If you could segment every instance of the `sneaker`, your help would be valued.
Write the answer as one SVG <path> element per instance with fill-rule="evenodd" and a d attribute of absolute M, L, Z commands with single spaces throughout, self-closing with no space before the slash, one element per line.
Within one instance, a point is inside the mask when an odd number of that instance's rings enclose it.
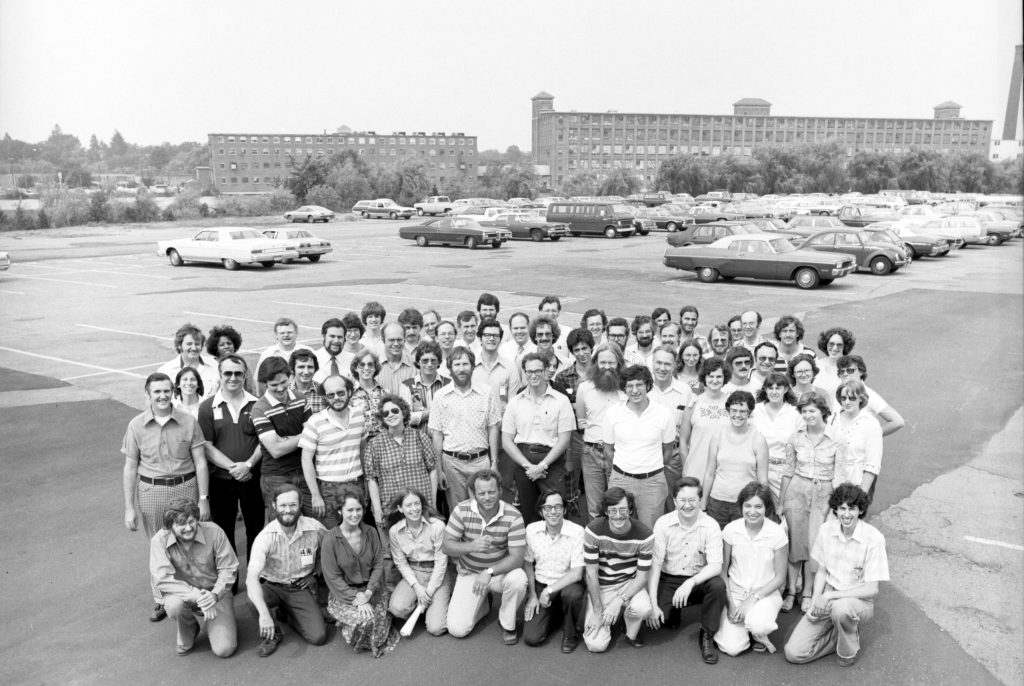
<path fill-rule="evenodd" d="M 155 604 L 149 617 L 149 621 L 153 622 L 157 622 L 161 621 L 167 617 L 167 613 L 163 605 Z"/>
<path fill-rule="evenodd" d="M 767 653 L 767 647 L 763 644 L 755 640 L 751 641 L 751 647 L 754 653 Z"/>
<path fill-rule="evenodd" d="M 710 665 L 717 664 L 718 660 L 718 653 L 717 648 L 714 643 L 712 633 L 701 627 L 698 638 L 702 659 L 704 663 Z"/>
<path fill-rule="evenodd" d="M 283 630 L 279 627 L 275 626 L 275 632 L 273 636 L 269 638 L 265 638 L 260 645 L 258 651 L 258 655 L 261 657 L 267 657 L 273 654 L 282 641 L 283 639 Z"/>
<path fill-rule="evenodd" d="M 508 630 L 503 628 L 503 643 L 508 646 L 516 645 L 519 641 L 519 635 L 517 629 Z"/>
<path fill-rule="evenodd" d="M 851 657 L 843 657 L 838 655 L 837 652 L 838 664 L 843 667 L 848 667 L 852 666 L 857 662 L 858 658 L 857 654 Z"/>

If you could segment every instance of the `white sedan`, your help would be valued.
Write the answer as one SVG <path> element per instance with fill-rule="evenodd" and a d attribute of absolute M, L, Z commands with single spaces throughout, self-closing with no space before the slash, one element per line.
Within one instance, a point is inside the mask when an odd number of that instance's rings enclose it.
<path fill-rule="evenodd" d="M 299 258 L 298 251 L 290 249 L 285 242 L 270 239 L 253 229 L 241 227 L 220 227 L 201 230 L 190 238 L 183 238 L 157 242 L 157 254 L 168 258 L 172 266 L 180 266 L 187 262 L 203 262 L 222 263 L 227 270 L 235 270 L 244 264 L 260 264 L 268 268 L 273 267 L 276 262 Z"/>
<path fill-rule="evenodd" d="M 307 206 L 302 206 L 297 209 L 285 213 L 284 218 L 294 223 L 295 222 L 303 221 L 309 223 L 320 221 L 327 223 L 335 216 L 332 211 L 322 206 L 311 205 Z"/>
<path fill-rule="evenodd" d="M 310 262 L 318 262 L 323 255 L 333 251 L 331 243 L 315 236 L 305 229 L 301 228 L 282 228 L 264 230 L 263 235 L 271 239 L 286 243 L 289 248 L 298 252 L 300 257 L 308 258 Z"/>
<path fill-rule="evenodd" d="M 10 266 L 11 262 L 10 258 L 9 253 L 0 250 L 0 271 L 7 270 Z"/>

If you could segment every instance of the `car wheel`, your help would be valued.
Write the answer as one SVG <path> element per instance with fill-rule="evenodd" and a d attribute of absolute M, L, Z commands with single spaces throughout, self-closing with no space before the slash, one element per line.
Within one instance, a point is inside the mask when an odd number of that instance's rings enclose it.
<path fill-rule="evenodd" d="M 543 240 L 543 234 L 541 230 L 536 228 L 530 230 L 530 236 L 531 240 L 535 242 L 539 242 Z"/>
<path fill-rule="evenodd" d="M 417 210 L 416 211 L 418 216 L 423 216 L 424 214 L 424 210 L 423 212 L 422 208 L 417 208 Z"/>
<path fill-rule="evenodd" d="M 308 258 L 311 263 L 315 263 L 319 262 L 322 256 L 323 255 L 316 254 L 318 255 L 309 255 Z"/>
<path fill-rule="evenodd" d="M 495 240 L 491 242 L 491 244 L 492 248 L 496 249 L 501 247 L 502 245 L 502 241 L 500 240 Z"/>
<path fill-rule="evenodd" d="M 397 214 L 394 212 L 390 212 L 388 216 L 391 220 L 397 219 Z"/>
<path fill-rule="evenodd" d="M 617 231 L 612 227 L 607 227 L 604 232 L 605 236 L 610 239 L 615 239 L 617 236 Z"/>
<path fill-rule="evenodd" d="M 560 240 L 561 238 L 561 236 L 551 236 L 550 239 L 552 242 L 556 242 Z"/>
<path fill-rule="evenodd" d="M 797 286 L 802 289 L 812 289 L 818 286 L 820 282 L 820 278 L 818 274 L 814 269 L 805 267 L 798 270 L 795 274 L 794 279 Z"/>
<path fill-rule="evenodd" d="M 873 273 L 877 275 L 886 275 L 893 271 L 893 264 L 887 257 L 880 256 L 873 259 L 870 265 L 870 268 Z"/>
<path fill-rule="evenodd" d="M 988 240 L 988 245 L 993 246 L 997 246 L 1003 244 L 1003 239 L 1001 234 L 996 234 L 994 233 L 989 235 Z"/>
<path fill-rule="evenodd" d="M 673 233 L 677 231 L 678 230 L 678 226 L 675 222 L 671 222 L 666 225 L 667 232 Z"/>
<path fill-rule="evenodd" d="M 365 211 L 363 211 L 362 210 L 361 215 L 364 219 L 368 219 L 369 217 L 369 213 Z"/>
<path fill-rule="evenodd" d="M 479 242 L 477 238 L 473 236 L 466 237 L 465 243 L 466 247 L 471 250 L 475 250 L 478 246 Z"/>
<path fill-rule="evenodd" d="M 306 223 L 314 223 L 315 219 L 313 215 L 308 215 L 306 218 Z"/>
<path fill-rule="evenodd" d="M 722 280 L 727 281 L 731 281 L 735 279 L 737 277 L 731 276 L 721 276 Z"/>
<path fill-rule="evenodd" d="M 420 247 L 428 247 L 429 243 L 428 239 L 424 236 L 421 235 L 416 237 L 416 244 Z"/>
<path fill-rule="evenodd" d="M 574 237 L 578 237 L 581 235 L 580 232 L 571 232 L 571 235 Z"/>
<path fill-rule="evenodd" d="M 222 259 L 222 262 L 224 267 L 228 270 L 232 271 L 237 270 L 240 266 L 238 262 L 234 260 L 229 258 Z"/>
<path fill-rule="evenodd" d="M 714 283 L 718 278 L 720 273 L 716 268 L 704 267 L 698 270 L 697 274 L 700 281 L 706 283 Z"/>
<path fill-rule="evenodd" d="M 820 284 L 823 285 L 828 285 L 834 282 L 834 278 L 823 278 L 821 279 L 820 280 Z"/>
<path fill-rule="evenodd" d="M 272 268 L 275 266 L 276 262 L 272 261 L 264 261 L 260 264 L 265 268 Z"/>
<path fill-rule="evenodd" d="M 646 230 L 642 231 L 638 231 L 637 234 L 641 236 L 645 236 L 649 235 L 650 231 Z"/>
<path fill-rule="evenodd" d="M 914 248 L 910 244 L 905 244 L 905 252 L 906 250 L 908 260 L 912 260 L 919 258 Z"/>
<path fill-rule="evenodd" d="M 177 267 L 182 266 L 184 262 L 179 253 L 175 250 L 171 249 L 167 254 L 171 265 Z"/>

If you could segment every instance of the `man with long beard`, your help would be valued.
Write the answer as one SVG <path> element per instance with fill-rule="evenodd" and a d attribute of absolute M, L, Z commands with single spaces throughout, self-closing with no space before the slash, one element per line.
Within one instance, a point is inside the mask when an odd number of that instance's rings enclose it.
<path fill-rule="evenodd" d="M 609 407 L 625 400 L 625 395 L 620 389 L 620 374 L 624 361 L 621 348 L 615 343 L 603 343 L 594 350 L 587 380 L 581 382 L 577 390 L 575 407 L 578 428 L 582 429 L 584 442 L 581 469 L 587 501 L 587 508 L 591 519 L 603 515 L 601 500 L 606 490 L 612 464 L 605 457 L 604 452 L 602 423 L 606 412 Z"/>

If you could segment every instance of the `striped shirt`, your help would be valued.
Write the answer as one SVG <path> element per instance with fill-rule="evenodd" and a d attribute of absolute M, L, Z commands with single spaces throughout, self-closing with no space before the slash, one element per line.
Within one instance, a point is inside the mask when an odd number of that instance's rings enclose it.
<path fill-rule="evenodd" d="M 486 522 L 479 510 L 476 500 L 471 498 L 458 504 L 452 513 L 446 528 L 446 536 L 460 542 L 471 542 L 483 537 L 490 544 L 485 552 L 469 552 L 456 559 L 458 574 L 472 574 L 481 572 L 499 562 L 507 556 L 509 548 L 526 547 L 525 522 L 517 509 L 499 500 L 497 513 Z"/>
<path fill-rule="evenodd" d="M 648 572 L 651 567 L 654 544 L 654 538 L 652 530 L 639 521 L 631 518 L 629 530 L 622 534 L 613 533 L 605 516 L 593 520 L 585 527 L 583 540 L 584 560 L 587 565 L 597 565 L 599 584 L 604 587 L 618 585 L 632 580 L 638 572 Z"/>
<path fill-rule="evenodd" d="M 313 451 L 315 469 L 318 480 L 329 482 L 351 482 L 364 474 L 361 457 L 361 442 L 365 429 L 363 413 L 357 410 L 347 412 L 347 423 L 343 423 L 327 409 L 311 416 L 303 429 L 298 445 L 300 449 Z"/>
<path fill-rule="evenodd" d="M 379 384 L 388 393 L 399 395 L 402 383 L 406 380 L 415 377 L 417 373 L 417 369 L 403 360 L 396 364 L 392 363 L 385 359 L 381 359 L 381 367 L 376 379 Z"/>
<path fill-rule="evenodd" d="M 418 372 L 417 375 L 402 382 L 399 395 L 403 399 L 410 405 L 411 413 L 410 424 L 426 431 L 426 426 L 423 422 L 423 412 L 427 411 L 429 417 L 429 411 L 435 393 L 450 382 L 450 379 L 437 375 L 431 384 L 424 383 L 422 375 Z"/>
<path fill-rule="evenodd" d="M 253 405 L 251 412 L 252 424 L 258 435 L 272 431 L 282 438 L 299 435 L 303 432 L 303 425 L 310 415 L 305 398 L 289 390 L 287 403 L 281 403 L 268 392 Z M 271 476 L 288 475 L 301 470 L 301 450 L 297 447 L 294 451 L 277 458 L 273 457 L 266 448 L 262 447 L 261 474 Z"/>

